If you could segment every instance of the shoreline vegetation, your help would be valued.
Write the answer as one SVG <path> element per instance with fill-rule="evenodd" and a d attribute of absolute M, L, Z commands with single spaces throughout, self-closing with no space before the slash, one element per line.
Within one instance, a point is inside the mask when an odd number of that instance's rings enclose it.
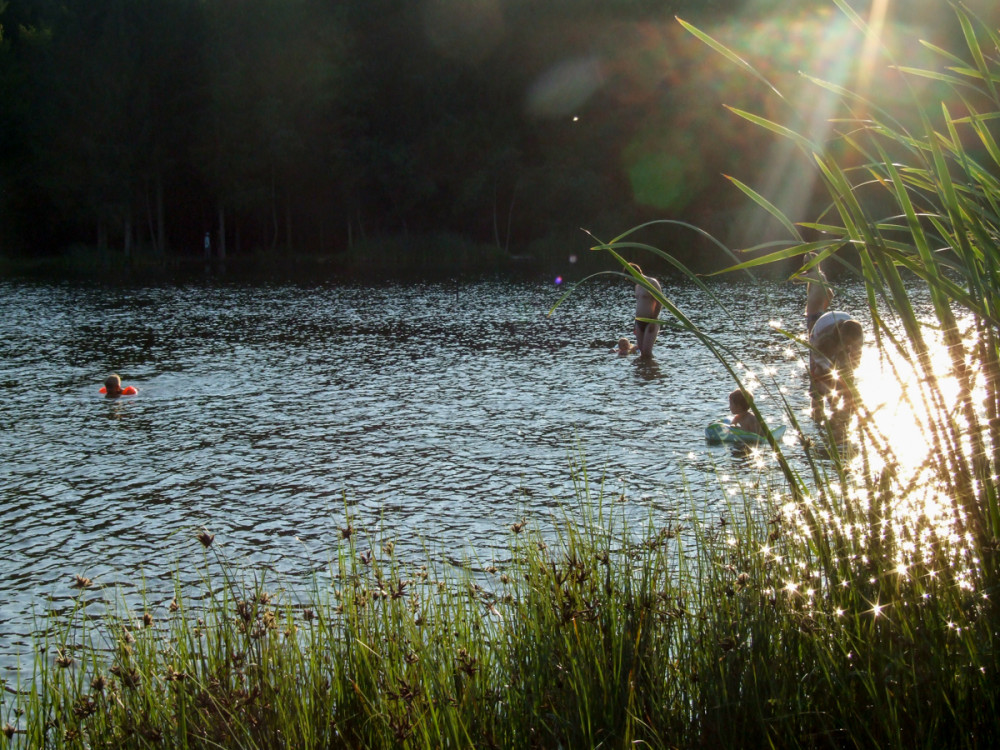
<path fill-rule="evenodd" d="M 171 601 L 101 607 L 97 584 L 79 576 L 70 584 L 80 589 L 75 612 L 48 623 L 29 683 L 7 686 L 0 744 L 6 747 L 360 748 L 427 747 L 861 747 L 990 747 L 997 739 L 995 608 L 975 570 L 983 549 L 934 544 L 904 570 L 885 520 L 894 499 L 889 490 L 862 509 L 853 494 L 819 493 L 793 509 L 767 505 L 785 494 L 763 474 L 725 509 L 694 516 L 688 525 L 629 527 L 617 497 L 608 497 L 576 466 L 577 497 L 564 505 L 562 518 L 520 518 L 501 531 L 511 538 L 508 558 L 454 562 L 431 552 L 422 564 L 395 558 L 392 541 L 349 515 L 330 566 L 329 587 L 317 578 L 307 602 L 262 570 L 244 570 L 225 558 L 225 542 L 203 529 L 185 545 L 202 579 L 201 591 L 177 591 Z"/>
<path fill-rule="evenodd" d="M 144 281 L 154 281 L 176 275 L 232 275 L 274 279 L 304 277 L 316 278 L 317 273 L 324 277 L 436 276 L 452 277 L 467 274 L 537 272 L 557 262 L 552 258 L 531 253 L 513 254 L 499 248 L 472 243 L 454 235 L 430 235 L 419 238 L 395 238 L 361 244 L 344 253 L 314 254 L 269 250 L 220 258 L 216 255 L 169 255 L 136 250 L 127 256 L 118 250 L 78 247 L 57 255 L 38 257 L 0 257 L 0 271 L 6 276 L 108 280 L 130 279 Z"/>
<path fill-rule="evenodd" d="M 896 68 L 903 78 L 932 82 L 899 118 L 842 85 L 812 81 L 832 102 L 834 129 L 815 142 L 788 124 L 737 111 L 806 155 L 829 198 L 828 208 L 812 222 L 795 224 L 751 186 L 735 184 L 788 232 L 788 240 L 760 247 L 728 272 L 754 271 L 816 253 L 819 262 L 836 258 L 867 284 L 874 347 L 906 362 L 920 377 L 913 417 L 928 450 L 915 474 L 895 462 L 858 397 L 849 411 L 830 404 L 825 445 L 804 444 L 810 473 L 798 474 L 772 443 L 775 467 L 745 482 L 720 515 L 694 515 L 687 528 L 662 527 L 652 513 L 643 529 L 628 527 L 602 484 L 593 484 L 581 466 L 571 466 L 578 491 L 554 519 L 511 518 L 509 559 L 455 564 L 396 560 L 391 539 L 365 532 L 365 519 L 347 518 L 331 567 L 331 583 L 305 602 L 260 570 L 242 570 L 224 556 L 225 541 L 204 530 L 188 543 L 205 554 L 203 593 L 98 616 L 86 603 L 94 583 L 82 578 L 78 610 L 44 629 L 29 680 L 6 686 L 0 712 L 0 747 L 341 748 L 574 748 L 613 747 L 988 748 L 1000 742 L 998 639 L 1000 416 L 1000 141 L 1000 34 L 957 6 L 965 50 L 929 49 L 941 62 L 935 69 Z M 668 253 L 631 239 L 638 227 L 593 250 L 627 268 L 626 253 L 650 253 L 680 269 Z M 668 299 L 657 293 L 672 322 L 696 334 L 740 380 L 724 352 Z M 902 273 L 924 280 L 935 317 L 917 318 Z M 958 393 L 943 392 L 927 341 L 939 335 Z M 766 83 L 766 76 L 715 38 L 686 25 L 698 38 Z M 833 2 L 874 43 L 878 37 L 844 0 Z M 882 321 L 889 314 L 901 323 L 906 337 L 894 337 Z M 886 468 L 872 470 L 867 457 L 878 452 Z M 852 456 L 840 448 L 844 434 L 856 445 Z"/>

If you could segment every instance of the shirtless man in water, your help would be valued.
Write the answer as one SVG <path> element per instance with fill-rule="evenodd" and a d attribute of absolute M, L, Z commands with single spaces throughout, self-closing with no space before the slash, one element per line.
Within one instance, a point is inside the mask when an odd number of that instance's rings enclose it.
<path fill-rule="evenodd" d="M 636 339 L 636 345 L 642 358 L 647 359 L 652 358 L 652 350 L 660 329 L 660 325 L 655 323 L 647 323 L 637 319 L 642 318 L 657 319 L 662 306 L 643 284 L 636 284 L 635 290 L 636 304 L 634 331 Z M 631 267 L 648 281 L 657 291 L 662 292 L 662 288 L 658 280 L 645 275 L 637 264 L 629 263 Z"/>

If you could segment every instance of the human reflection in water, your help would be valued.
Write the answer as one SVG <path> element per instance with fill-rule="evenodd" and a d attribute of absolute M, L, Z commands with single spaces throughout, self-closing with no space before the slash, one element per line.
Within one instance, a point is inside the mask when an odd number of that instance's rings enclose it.
<path fill-rule="evenodd" d="M 636 375 L 643 380 L 651 381 L 663 377 L 660 366 L 655 360 L 640 357 L 635 360 Z"/>

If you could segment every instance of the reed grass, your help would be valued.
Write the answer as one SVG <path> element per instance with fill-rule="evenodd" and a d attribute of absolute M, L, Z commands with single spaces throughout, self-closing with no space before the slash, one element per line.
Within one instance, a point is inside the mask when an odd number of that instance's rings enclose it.
<path fill-rule="evenodd" d="M 831 433 L 823 455 L 804 446 L 809 468 L 801 473 L 772 442 L 775 461 L 734 487 L 719 485 L 728 502 L 719 514 L 693 509 L 687 526 L 663 525 L 653 510 L 642 527 L 579 466 L 573 466 L 576 491 L 559 517 L 511 520 L 508 558 L 455 566 L 431 552 L 421 563 L 396 558 L 391 539 L 364 531 L 361 518 L 344 527 L 326 579 L 318 577 L 306 600 L 263 572 L 243 569 L 224 558 L 224 541 L 201 533 L 200 591 L 178 587 L 173 602 L 118 606 L 99 616 L 85 600 L 93 583 L 81 580 L 78 607 L 43 631 L 30 678 L 7 687 L 0 710 L 0 747 L 119 748 L 569 748 L 618 747 L 984 748 L 1000 742 L 997 641 L 998 467 L 1000 460 L 1000 366 L 998 362 L 1000 155 L 993 132 L 1000 117 L 998 35 L 960 8 L 956 10 L 967 48 L 961 54 L 939 50 L 943 69 L 902 71 L 932 79 L 962 100 L 963 114 L 915 99 L 912 131 L 846 89 L 816 82 L 841 99 L 845 124 L 834 150 L 751 113 L 739 114 L 806 149 L 829 192 L 829 209 L 808 227 L 823 233 L 820 241 L 802 242 L 798 227 L 748 185 L 740 188 L 787 227 L 791 240 L 759 248 L 728 270 L 742 272 L 816 251 L 824 261 L 838 259 L 866 283 L 877 345 L 918 370 L 930 449 L 918 475 L 905 475 L 890 459 L 877 471 L 866 458 L 886 449 L 861 407 L 850 424 L 860 447 L 856 459 L 841 455 Z M 960 388 L 957 402 L 945 398 L 931 360 L 935 337 L 943 341 Z M 928 483 L 948 501 L 943 520 L 902 512 Z M 723 349 L 661 294 L 672 323 L 696 334 L 739 377 Z M 633 250 L 669 255 L 632 239 L 639 227 L 595 248 L 621 261 Z M 898 208 L 891 216 L 871 217 L 861 187 L 882 189 Z M 934 318 L 917 317 L 906 274 L 930 289 Z M 691 31 L 733 59 L 744 59 L 693 27 Z M 867 33 L 864 22 L 841 0 L 836 4 Z M 885 322 L 890 314 L 902 323 L 903 336 Z"/>
<path fill-rule="evenodd" d="M 177 590 L 173 601 L 129 607 L 120 601 L 101 614 L 79 593 L 80 607 L 56 621 L 38 650 L 33 677 L 5 697 L 2 747 L 116 748 L 647 747 L 913 747 L 982 747 L 996 740 L 995 621 L 989 601 L 977 587 L 964 585 L 945 549 L 925 569 L 900 572 L 879 512 L 852 511 L 853 498 L 829 492 L 799 508 L 786 500 L 781 472 L 764 470 L 720 512 L 694 511 L 685 526 L 661 526 L 654 511 L 638 529 L 628 506 L 592 487 L 583 467 L 576 492 L 557 517 L 525 517 L 511 524 L 507 559 L 454 566 L 435 554 L 421 564 L 397 558 L 392 544 L 353 518 L 329 568 L 306 598 L 260 572 L 228 562 L 218 539 L 204 549 L 199 590 Z M 854 518 L 858 528 L 848 535 L 832 519 Z"/>

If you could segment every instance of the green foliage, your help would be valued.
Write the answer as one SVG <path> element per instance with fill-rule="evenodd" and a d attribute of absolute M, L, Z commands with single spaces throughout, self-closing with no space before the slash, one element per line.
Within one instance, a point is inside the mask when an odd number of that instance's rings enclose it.
<path fill-rule="evenodd" d="M 45 257 L 82 244 L 137 257 L 199 256 L 208 231 L 215 251 L 235 259 L 265 249 L 273 253 L 336 256 L 355 250 L 360 237 L 454 233 L 472 244 L 494 244 L 512 255 L 524 255 L 529 244 L 569 243 L 561 252 L 584 249 L 580 226 L 599 233 L 667 211 L 718 223 L 726 219 L 711 176 L 743 164 L 755 149 L 702 96 L 710 74 L 701 49 L 674 22 L 673 13 L 689 8 L 696 18 L 727 18 L 736 3 L 698 0 L 676 3 L 601 0 L 563 3 L 359 1 L 275 0 L 216 1 L 29 0 L 5 7 L 0 55 L 0 254 Z"/>
<path fill-rule="evenodd" d="M 509 553 L 496 561 L 469 560 L 458 566 L 431 552 L 423 563 L 397 558 L 392 540 L 349 516 L 326 576 L 319 577 L 308 600 L 268 574 L 239 568 L 224 557 L 225 541 L 203 532 L 189 544 L 202 550 L 201 586 L 178 587 L 172 602 L 119 603 L 102 615 L 92 595 L 93 582 L 77 578 L 81 590 L 77 610 L 51 621 L 29 680 L 12 688 L 3 711 L 0 747 L 165 747 L 188 748 L 597 747 L 839 746 L 844 747 L 977 747 L 998 740 L 994 611 L 983 591 L 955 585 L 962 576 L 944 545 L 924 571 L 898 572 L 894 546 L 879 533 L 877 513 L 869 526 L 833 484 L 812 500 L 813 517 L 779 505 L 784 492 L 780 475 L 762 467 L 729 506 L 684 524 L 662 524 L 651 510 L 648 523 L 636 525 L 633 500 L 595 491 L 583 467 L 575 467 L 577 494 L 555 518 L 523 517 L 509 525 Z M 858 523 L 860 533 L 847 538 L 819 513 Z"/>
<path fill-rule="evenodd" d="M 431 554 L 423 564 L 396 558 L 391 540 L 363 533 L 361 519 L 350 519 L 332 561 L 329 590 L 317 584 L 309 604 L 264 575 L 230 565 L 206 533 L 203 591 L 180 590 L 170 605 L 147 603 L 96 620 L 82 593 L 78 609 L 46 630 L 30 680 L 16 686 L 3 707 L 0 747 L 403 747 L 887 747 L 991 748 L 1000 740 L 997 585 L 1000 373 L 997 334 L 998 149 L 997 34 L 959 9 L 963 53 L 935 49 L 943 68 L 900 68 L 960 94 L 962 113 L 923 94 L 897 119 L 846 87 L 820 84 L 838 98 L 843 126 L 829 150 L 785 124 L 744 110 L 746 118 L 806 150 L 828 195 L 828 208 L 813 221 L 794 223 L 771 200 L 741 180 L 739 188 L 790 233 L 790 240 L 761 247 L 729 271 L 752 271 L 811 251 L 865 279 L 878 348 L 916 370 L 929 446 L 919 474 L 909 477 L 896 466 L 862 407 L 853 422 L 862 469 L 852 469 L 830 431 L 824 457 L 806 444 L 809 475 L 799 475 L 773 443 L 775 464 L 749 462 L 742 482 L 720 486 L 721 511 L 666 526 L 653 511 L 641 529 L 625 511 L 630 499 L 594 491 L 583 468 L 574 467 L 578 495 L 565 504 L 565 517 L 513 521 L 507 558 L 452 567 Z M 683 270 L 676 257 L 634 239 L 641 226 L 597 247 L 628 269 L 624 252 L 648 252 Z M 902 517 L 920 484 L 933 485 L 945 501 L 939 524 L 925 511 Z M 737 374 L 725 351 L 661 293 L 663 308 Z M 931 361 L 936 339 L 943 345 L 959 394 L 949 402 Z M 911 290 L 925 290 L 933 315 L 918 317 Z M 885 469 L 869 472 L 865 458 L 885 451 Z M 822 231 L 819 241 L 802 242 L 805 231 Z M 868 31 L 845 3 L 845 15 Z"/>

